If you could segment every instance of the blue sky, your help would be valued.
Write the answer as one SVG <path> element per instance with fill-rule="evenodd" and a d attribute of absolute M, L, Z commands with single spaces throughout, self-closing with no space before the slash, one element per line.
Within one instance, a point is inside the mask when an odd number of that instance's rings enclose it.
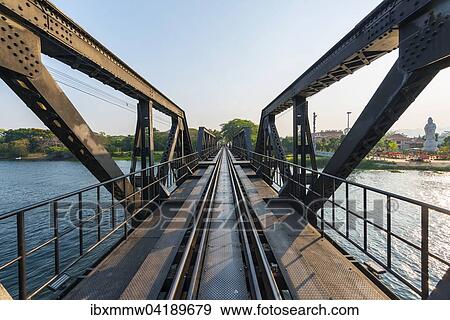
<path fill-rule="evenodd" d="M 194 128 L 203 125 L 218 129 L 221 123 L 234 118 L 246 118 L 258 122 L 261 109 L 302 73 L 381 1 L 370 0 L 363 1 L 355 0 L 281 0 L 277 1 L 257 0 L 242 0 L 214 1 L 210 0 L 120 1 L 54 0 L 55 4 L 186 111 L 189 125 Z M 344 128 L 346 124 L 346 111 L 353 111 L 353 121 L 368 101 L 399 53 L 394 52 L 310 99 L 310 110 L 318 113 L 318 129 Z M 408 110 L 393 129 L 422 129 L 428 116 L 432 116 L 438 124 L 438 131 L 450 127 L 450 120 L 447 109 L 450 105 L 450 93 L 447 87 L 450 82 L 450 73 L 445 69 Z M 62 85 L 62 87 L 94 130 L 110 133 L 132 134 L 136 115 Z M 9 117 L 0 116 L 0 128 L 43 127 L 41 123 L 5 85 L 0 83 L 0 113 Z M 132 104 L 134 101 L 47 57 L 44 62 L 49 66 L 58 69 Z M 281 135 L 291 134 L 290 114 L 286 113 L 277 120 Z M 161 121 L 156 123 L 159 129 L 168 129 L 164 116 L 158 116 Z"/>

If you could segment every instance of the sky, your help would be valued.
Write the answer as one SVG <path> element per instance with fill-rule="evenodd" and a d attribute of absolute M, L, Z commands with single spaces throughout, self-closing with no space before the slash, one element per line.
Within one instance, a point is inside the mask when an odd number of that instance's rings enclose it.
<path fill-rule="evenodd" d="M 204 126 L 218 130 L 223 122 L 236 118 L 250 119 L 258 124 L 262 109 L 338 41 L 381 1 L 371 0 L 301 0 L 189 0 L 167 0 L 163 1 L 145 0 L 124 1 L 118 0 L 101 1 L 83 0 L 53 0 L 56 5 L 151 83 L 186 111 L 189 127 Z M 317 112 L 317 130 L 342 129 L 346 127 L 346 111 L 352 111 L 351 121 L 356 119 L 396 59 L 399 51 L 394 51 L 354 74 L 344 79 L 309 99 L 310 112 Z M 450 70 L 443 70 L 396 123 L 392 129 L 421 133 L 428 117 L 433 117 L 440 131 L 450 130 L 450 117 L 447 109 L 450 105 Z M 87 95 L 65 85 L 61 86 L 93 130 L 110 134 L 133 134 L 135 125 L 135 113 Z M 38 118 L 1 81 L 0 86 L 0 128 L 45 127 Z M 131 109 L 135 109 L 135 101 L 50 58 L 44 57 L 44 63 L 53 70 L 61 71 L 89 85 L 104 91 L 108 100 Z M 281 136 L 291 135 L 291 113 L 287 112 L 276 119 Z M 169 118 L 157 113 L 156 128 L 167 131 Z"/>

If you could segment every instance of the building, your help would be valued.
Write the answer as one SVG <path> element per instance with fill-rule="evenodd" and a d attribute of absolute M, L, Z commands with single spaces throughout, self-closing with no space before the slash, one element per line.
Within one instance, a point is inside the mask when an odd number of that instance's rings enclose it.
<path fill-rule="evenodd" d="M 413 149 L 422 148 L 424 143 L 424 139 L 419 137 L 409 137 L 403 134 L 399 133 L 395 133 L 386 137 L 387 139 L 395 142 L 401 151 L 402 150 L 408 150 Z"/>
<path fill-rule="evenodd" d="M 328 140 L 334 138 L 340 139 L 344 134 L 345 133 L 341 130 L 327 130 L 323 131 L 317 132 L 314 134 L 314 137 L 316 141 L 321 140 Z"/>

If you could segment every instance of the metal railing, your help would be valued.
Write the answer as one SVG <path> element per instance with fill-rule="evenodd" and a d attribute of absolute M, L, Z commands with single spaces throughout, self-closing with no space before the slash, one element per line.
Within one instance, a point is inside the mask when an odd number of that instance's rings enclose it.
<path fill-rule="evenodd" d="M 211 157 L 216 155 L 220 149 L 220 145 L 216 145 L 202 150 L 199 153 L 199 159 L 201 160 L 205 160 Z"/>
<path fill-rule="evenodd" d="M 249 160 L 256 172 L 278 190 L 282 188 L 286 183 L 290 184 L 289 193 L 293 198 L 300 200 L 299 194 L 310 192 L 321 198 L 322 205 L 319 210 L 311 209 L 311 204 L 304 205 L 306 211 L 314 213 L 317 218 L 315 226 L 323 236 L 333 235 L 332 239 L 336 241 L 336 236 L 344 239 L 360 252 L 377 263 L 403 285 L 423 299 L 428 299 L 430 292 L 430 262 L 440 263 L 444 272 L 450 267 L 450 256 L 445 248 L 440 253 L 430 251 L 430 238 L 446 241 L 446 249 L 450 246 L 449 234 L 443 239 L 430 230 L 430 218 L 441 219 L 450 219 L 450 214 L 449 210 L 427 203 L 344 179 L 260 154 L 254 152 L 250 152 L 252 158 L 248 159 L 248 150 L 234 146 L 232 150 L 235 155 L 243 159 Z M 393 214 L 398 210 L 402 215 L 405 211 L 394 209 L 394 205 L 406 204 L 409 213 L 414 209 L 418 210 L 417 221 L 420 236 L 414 238 L 408 234 L 409 230 L 403 233 L 393 226 Z M 402 261 L 395 261 L 393 250 L 397 247 L 401 247 L 406 250 L 412 250 L 412 254 L 406 256 L 411 259 L 416 253 L 418 260 L 412 262 L 412 267 L 417 270 L 417 277 L 402 275 L 397 265 Z M 331 182 L 334 191 L 330 198 L 324 197 L 325 192 L 315 192 L 312 186 L 319 176 Z M 384 250 L 375 252 L 371 242 L 380 241 L 380 237 L 383 241 Z M 374 205 L 377 197 L 382 205 L 369 212 L 368 206 L 371 197 Z M 359 242 L 355 237 L 352 231 L 363 234 Z M 308 184 L 305 172 L 311 176 Z M 375 233 L 376 237 L 369 237 L 371 232 Z M 361 197 L 350 197 L 360 193 Z M 338 216 L 338 211 L 343 214 Z M 450 226 L 450 220 L 446 224 Z"/>
<path fill-rule="evenodd" d="M 1 234 L 3 239 L 8 233 L 15 238 L 16 254 L 0 265 L 0 272 L 8 270 L 13 273 L 13 278 L 17 283 L 18 291 L 16 295 L 19 299 L 31 299 L 35 297 L 81 260 L 100 246 L 113 239 L 115 243 L 108 243 L 111 247 L 127 237 L 132 229 L 130 223 L 136 221 L 139 214 L 144 212 L 159 196 L 159 188 L 162 183 L 169 191 L 196 169 L 199 160 L 197 152 L 189 155 L 159 164 L 66 194 L 4 214 L 0 214 L 0 225 L 4 223 L 15 224 L 15 228 L 4 228 Z M 44 279 L 40 279 L 40 285 L 35 288 L 31 289 L 27 280 L 32 271 L 27 264 L 27 259 L 37 254 L 45 250 L 43 259 L 51 262 L 53 269 L 48 276 Z M 37 212 L 41 214 L 49 214 L 51 236 L 44 240 L 39 239 L 39 243 L 34 245 L 36 234 L 27 234 L 34 216 Z M 77 249 L 77 254 L 71 254 L 69 258 L 63 259 L 61 255 L 61 244 L 67 237 L 72 251 Z M 144 175 L 148 178 L 148 184 L 138 188 L 130 188 L 130 184 L 136 186 L 136 181 Z M 60 219 L 63 212 L 68 213 L 67 219 Z M 77 248 L 73 249 L 73 241 L 78 239 Z M 66 203 L 72 199 L 76 201 L 68 207 Z M 2 252 L 2 258 L 9 256 Z M 17 271 L 13 270 L 17 265 Z M 123 214 L 118 213 L 123 210 Z M 87 215 L 88 210 L 91 214 Z"/>

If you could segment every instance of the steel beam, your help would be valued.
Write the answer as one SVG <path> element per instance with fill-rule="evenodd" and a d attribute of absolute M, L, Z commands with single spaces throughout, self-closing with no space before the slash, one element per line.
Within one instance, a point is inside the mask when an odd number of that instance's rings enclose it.
<path fill-rule="evenodd" d="M 448 60 L 410 72 L 401 69 L 399 60 L 396 62 L 348 134 L 323 171 L 324 173 L 343 178 L 347 178 L 352 171 L 386 133 L 435 76 L 443 66 L 448 67 L 450 62 L 449 58 Z M 335 189 L 339 187 L 338 183 L 333 184 L 332 180 L 320 175 L 311 192 L 308 193 L 306 204 L 310 205 L 314 203 L 313 210 L 317 210 L 323 202 L 321 201 L 317 202 L 318 198 L 327 198 L 331 196 Z M 323 193 L 323 197 L 319 195 Z"/>
<path fill-rule="evenodd" d="M 172 117 L 172 125 L 168 136 L 167 145 L 162 157 L 161 163 L 165 163 L 184 156 L 193 153 L 193 150 L 190 138 L 186 121 L 182 118 Z M 190 168 L 185 166 L 184 159 L 182 159 L 173 165 L 180 167 L 182 169 L 173 170 L 172 165 L 168 164 L 160 168 L 159 177 L 166 177 L 160 179 L 161 191 L 161 195 L 164 197 L 168 196 L 168 192 L 165 186 L 168 177 L 172 172 L 176 176 L 183 175 L 186 170 L 190 170 Z M 178 181 L 180 184 L 182 181 Z"/>
<path fill-rule="evenodd" d="M 246 150 L 246 156 L 245 154 L 246 159 L 250 160 L 252 157 L 253 148 L 251 138 L 251 129 L 247 127 L 241 130 L 234 138 L 233 136 L 232 144 L 232 148 L 236 147 L 242 149 Z"/>
<path fill-rule="evenodd" d="M 370 63 L 399 46 L 399 25 L 411 18 L 426 11 L 430 5 L 446 1 L 418 0 L 414 1 L 406 0 L 385 0 L 378 6 L 334 46 L 267 106 L 262 113 L 263 117 L 273 114 L 277 114 L 291 107 L 293 103 L 292 99 L 299 95 L 306 97 L 311 96 Z"/>
<path fill-rule="evenodd" d="M 54 58 L 72 67 L 103 83 L 112 87 L 137 100 L 150 100 L 154 102 L 154 108 L 170 116 L 185 117 L 183 110 L 154 87 L 125 63 L 50 2 L 45 0 L 1 0 L 0 5 L 0 19 L 14 20 L 30 29 L 40 38 L 42 45 L 42 53 Z"/>
<path fill-rule="evenodd" d="M 200 158 L 201 159 L 208 156 L 209 154 L 208 150 L 213 147 L 218 145 L 217 144 L 217 140 L 214 134 L 210 131 L 204 127 L 200 127 L 198 131 L 197 141 L 197 145 L 196 148 Z"/>
<path fill-rule="evenodd" d="M 124 175 L 120 169 L 71 102 L 52 77 L 41 61 L 41 48 L 40 39 L 26 28 L 15 22 L 6 18 L 0 20 L 0 40 L 2 44 L 0 48 L 0 76 L 5 82 L 59 139 L 99 181 L 106 181 Z M 119 198 L 124 196 L 122 185 L 115 188 L 115 195 Z M 126 184 L 127 192 L 132 190 L 131 184 Z"/>
<path fill-rule="evenodd" d="M 434 1 L 432 7 L 424 14 L 415 18 L 400 26 L 400 34 L 401 44 L 398 59 L 373 96 L 338 149 L 329 161 L 322 172 L 345 179 L 384 135 L 432 80 L 440 70 L 447 68 L 450 64 L 450 18 L 450 1 Z M 334 184 L 324 176 L 320 176 L 307 196 L 306 202 L 314 212 L 324 203 L 323 199 L 328 199 L 340 184 Z"/>
<path fill-rule="evenodd" d="M 295 181 L 299 181 L 304 186 L 311 183 L 316 175 L 314 174 L 307 175 L 306 166 L 307 168 L 307 158 L 309 158 L 311 163 L 311 169 L 317 170 L 317 167 L 313 142 L 308 115 L 308 103 L 305 98 L 301 96 L 294 97 L 293 114 L 293 163 L 301 166 L 300 172 L 294 167 L 293 177 Z M 297 188 L 297 184 L 292 184 L 291 192 L 292 192 L 294 196 L 299 197 L 303 202 L 306 197 L 306 188 Z"/>

